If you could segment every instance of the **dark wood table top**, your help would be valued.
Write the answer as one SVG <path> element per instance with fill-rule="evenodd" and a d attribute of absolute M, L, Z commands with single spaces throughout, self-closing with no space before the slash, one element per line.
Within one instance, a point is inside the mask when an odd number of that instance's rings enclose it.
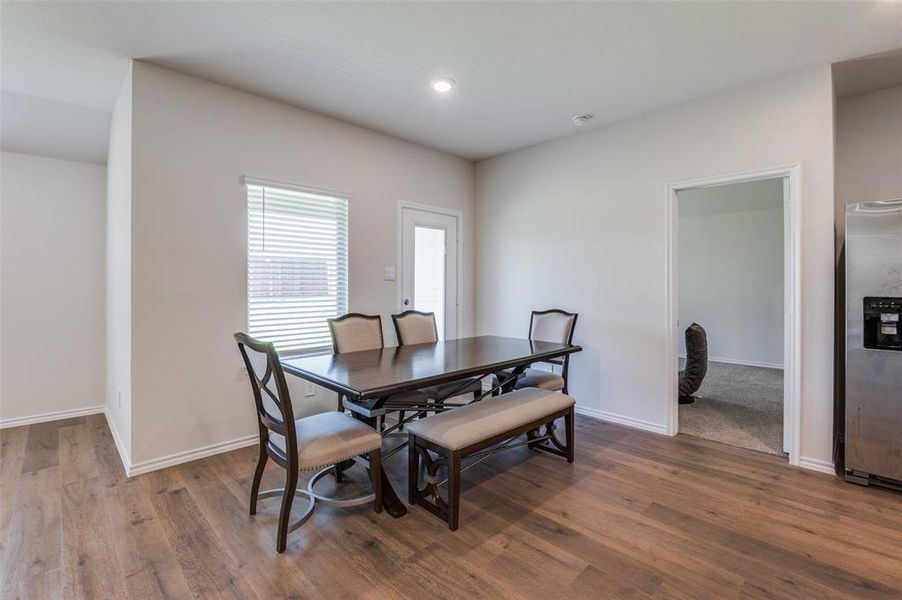
<path fill-rule="evenodd" d="M 331 355 L 301 356 L 283 355 L 281 362 L 285 371 L 327 388 L 347 395 L 352 400 L 364 400 L 422 388 L 467 377 L 482 376 L 493 372 L 554 358 L 581 351 L 581 346 L 569 344 L 493 336 L 480 336 L 429 343 Z"/>

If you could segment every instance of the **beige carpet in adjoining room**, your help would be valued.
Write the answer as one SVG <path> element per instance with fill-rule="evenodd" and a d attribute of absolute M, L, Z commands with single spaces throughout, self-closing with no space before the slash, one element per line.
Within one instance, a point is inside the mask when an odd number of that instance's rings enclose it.
<path fill-rule="evenodd" d="M 696 395 L 694 404 L 679 405 L 679 432 L 745 448 L 779 455 L 783 455 L 783 370 L 710 362 L 705 380 Z"/>

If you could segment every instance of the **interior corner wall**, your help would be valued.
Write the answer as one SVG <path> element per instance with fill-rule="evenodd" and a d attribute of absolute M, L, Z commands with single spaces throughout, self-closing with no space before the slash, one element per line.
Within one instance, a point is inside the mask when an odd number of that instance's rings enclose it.
<path fill-rule="evenodd" d="M 132 251 L 132 70 L 130 67 L 113 108 L 107 166 L 107 271 L 106 275 L 107 305 L 107 367 L 106 400 L 108 418 L 113 436 L 127 468 L 130 462 L 132 421 L 131 400 L 131 368 L 132 296 L 131 291 Z"/>
<path fill-rule="evenodd" d="M 199 453 L 252 442 L 257 431 L 249 385 L 232 334 L 246 328 L 246 190 L 238 182 L 245 175 L 350 193 L 349 230 L 350 310 L 387 315 L 398 310 L 397 281 L 384 281 L 383 267 L 396 265 L 398 205 L 402 201 L 462 210 L 462 333 L 467 336 L 472 328 L 472 253 L 474 164 L 438 151 L 136 60 L 132 74 L 131 352 L 132 466 L 136 472 Z M 313 399 L 295 391 L 293 401 L 297 416 L 334 408 L 334 396 L 322 394 Z M 390 332 L 385 343 L 394 343 Z"/>
<path fill-rule="evenodd" d="M 11 426 L 101 411 L 104 403 L 105 337 L 105 167 L 99 165 L 3 151 L 0 161 L 0 228 L 2 288 L 0 339 L 0 426 Z"/>
<path fill-rule="evenodd" d="M 823 66 L 702 98 L 665 110 L 477 163 L 477 299 L 476 332 L 524 336 L 531 309 L 558 307 L 581 313 L 574 340 L 585 348 L 571 360 L 571 390 L 582 410 L 613 420 L 661 432 L 666 431 L 667 368 L 666 330 L 671 326 L 665 312 L 665 262 L 666 190 L 669 183 L 696 178 L 774 168 L 797 163 L 801 165 L 801 395 L 801 460 L 823 466 L 832 463 L 833 395 L 833 94 L 830 67 Z"/>

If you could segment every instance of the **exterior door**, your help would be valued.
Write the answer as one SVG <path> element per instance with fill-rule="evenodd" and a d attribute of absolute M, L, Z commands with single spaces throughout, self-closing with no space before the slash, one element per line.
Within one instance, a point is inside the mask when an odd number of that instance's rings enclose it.
<path fill-rule="evenodd" d="M 401 249 L 401 310 L 415 310 L 435 313 L 439 339 L 452 339 L 458 337 L 458 219 L 455 215 L 418 208 L 401 207 Z"/>

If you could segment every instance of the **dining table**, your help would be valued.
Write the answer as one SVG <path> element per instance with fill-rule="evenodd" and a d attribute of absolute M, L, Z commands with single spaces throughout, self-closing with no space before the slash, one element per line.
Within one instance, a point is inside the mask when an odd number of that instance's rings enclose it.
<path fill-rule="evenodd" d="M 411 404 L 410 397 L 417 398 L 415 391 L 432 386 L 445 385 L 448 400 L 458 395 L 452 383 L 477 377 L 492 382 L 471 401 L 491 401 L 490 396 L 514 390 L 517 380 L 530 365 L 560 358 L 583 349 L 575 344 L 488 335 L 444 340 L 436 342 L 333 354 L 304 355 L 288 352 L 279 354 L 284 372 L 338 393 L 340 407 L 358 419 L 374 427 L 386 438 L 405 438 L 406 434 L 402 431 L 403 421 L 387 426 L 384 416 L 409 410 L 414 413 L 408 420 L 424 414 L 436 408 L 436 404 Z M 406 514 L 407 510 L 383 469 L 382 477 L 385 510 L 396 519 Z M 383 454 L 386 459 L 406 446 L 404 441 Z M 456 405 L 439 399 L 442 410 L 451 409 Z"/>

